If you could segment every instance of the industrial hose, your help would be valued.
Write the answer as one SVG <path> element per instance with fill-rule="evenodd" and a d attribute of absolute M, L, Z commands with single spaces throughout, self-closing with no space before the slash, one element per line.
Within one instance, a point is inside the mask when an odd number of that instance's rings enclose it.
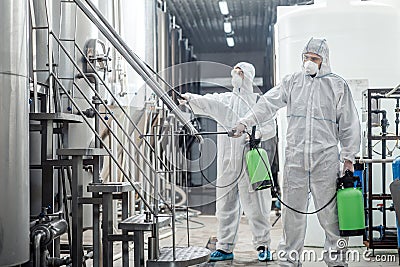
<path fill-rule="evenodd" d="M 290 206 L 281 200 L 278 193 L 275 189 L 275 185 L 273 179 L 271 179 L 272 185 L 271 189 L 276 195 L 278 200 L 286 207 L 293 211 L 301 214 L 308 215 L 315 214 L 319 212 L 325 208 L 330 204 L 332 203 L 332 202 L 336 197 L 336 191 L 335 193 L 331 199 L 323 206 L 319 209 L 312 212 L 305 212 L 297 210 L 294 208 Z M 258 149 L 259 148 L 255 147 L 266 168 L 268 169 L 268 166 L 265 161 Z M 246 133 L 250 136 L 250 135 L 247 131 Z"/>
<path fill-rule="evenodd" d="M 225 188 L 230 186 L 234 184 L 239 180 L 241 175 L 243 171 L 243 161 L 242 162 L 240 172 L 238 176 L 230 183 L 226 185 L 220 186 L 216 184 L 212 184 L 212 182 L 204 175 L 202 166 L 201 165 L 201 159 L 200 161 L 202 154 L 202 144 L 199 144 L 200 149 L 199 150 L 199 166 L 200 172 L 203 178 L 212 186 L 216 188 Z M 244 157 L 246 147 L 244 147 L 243 149 L 242 156 L 242 160 Z"/>
<path fill-rule="evenodd" d="M 335 191 L 335 193 L 332 197 L 325 205 L 318 209 L 312 212 L 305 212 L 297 210 L 284 202 L 282 200 L 279 196 L 279 194 L 275 189 L 275 185 L 273 179 L 271 179 L 272 183 L 272 185 L 271 190 L 276 194 L 277 198 L 284 206 L 293 211 L 301 214 L 308 215 L 316 214 L 331 204 L 336 197 L 337 193 Z M 236 180 L 239 179 L 243 169 L 243 164 L 239 175 L 238 178 L 234 180 L 231 184 L 224 186 L 220 187 L 216 185 L 213 185 L 210 181 L 204 174 L 200 164 L 200 159 L 199 161 L 199 165 L 201 174 L 203 178 L 213 186 L 217 188 L 224 188 L 230 186 L 236 182 Z M 258 149 L 256 146 L 256 149 L 264 164 L 268 170 L 268 166 L 265 161 Z M 195 115 L 192 108 L 189 103 L 189 105 L 188 105 L 193 116 Z M 199 158 L 201 158 L 201 143 L 200 146 L 200 151 Z M 252 138 L 250 133 L 247 132 L 245 133 L 249 135 L 250 139 Z M 244 147 L 242 158 L 244 158 L 244 153 L 245 149 Z M 227 134 L 230 136 L 228 132 Z"/>

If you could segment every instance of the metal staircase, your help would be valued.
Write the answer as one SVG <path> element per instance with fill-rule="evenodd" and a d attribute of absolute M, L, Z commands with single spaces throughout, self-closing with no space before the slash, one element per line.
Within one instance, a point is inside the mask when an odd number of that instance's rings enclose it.
<path fill-rule="evenodd" d="M 71 189 L 69 203 L 65 204 L 67 191 L 64 184 L 63 195 L 59 192 L 60 203 L 64 203 L 64 209 L 71 207 L 72 218 L 69 248 L 72 260 L 72 266 L 82 266 L 84 259 L 93 251 L 93 266 L 113 266 L 113 242 L 122 242 L 123 266 L 129 266 L 129 255 L 128 242 L 134 241 L 134 266 L 187 266 L 207 261 L 209 257 L 209 249 L 193 247 L 175 247 L 175 190 L 178 156 L 176 149 L 176 132 L 184 126 L 191 135 L 197 134 L 196 129 L 188 122 L 168 94 L 159 83 L 156 74 L 136 56 L 91 1 L 72 0 L 61 2 L 70 5 L 76 5 L 83 13 L 98 29 L 128 63 L 143 79 L 158 97 L 153 101 L 154 115 L 163 123 L 148 124 L 147 131 L 143 132 L 109 87 L 91 58 L 73 39 L 62 39 L 48 27 L 49 67 L 53 65 L 52 49 L 57 49 L 59 58 L 64 58 L 73 69 L 73 77 L 60 77 L 59 72 L 64 72 L 56 65 L 47 69 L 49 75 L 46 95 L 41 98 L 37 88 L 37 81 L 33 81 L 33 90 L 32 94 L 34 107 L 29 119 L 39 121 L 41 125 L 31 124 L 31 130 L 41 131 L 42 157 L 42 164 L 36 168 L 42 168 L 43 191 L 42 205 L 48 203 L 54 207 L 54 194 L 53 176 L 54 168 L 60 168 L 62 177 L 67 173 Z M 73 148 L 68 147 L 68 123 L 80 123 L 90 130 L 94 137 L 93 147 Z M 93 222 L 93 243 L 90 249 L 85 248 L 83 241 L 83 205 L 91 205 Z M 105 156 L 109 158 L 123 180 L 118 182 L 107 181 L 100 175 Z M 159 248 L 159 229 L 171 224 L 172 232 L 172 245 L 167 248 Z M 118 224 L 121 234 L 114 234 L 115 225 L 112 218 L 113 200 L 122 201 L 122 221 Z M 106 90 L 115 104 L 111 108 L 98 90 L 100 86 Z M 84 171 L 89 171 L 92 177 L 91 183 L 85 187 L 82 176 Z M 145 261 L 144 232 L 149 232 L 147 265 Z M 55 132 L 60 135 L 59 144 L 53 144 L 54 125 L 63 127 Z M 60 112 L 66 102 L 71 113 Z M 105 141 L 105 136 L 115 142 L 117 146 L 112 146 Z M 79 66 L 78 60 L 83 60 L 87 66 L 86 70 Z M 129 209 L 129 202 L 139 203 L 137 208 Z M 161 204 L 167 208 L 167 212 L 159 213 Z M 172 189 L 170 194 L 163 193 L 167 185 Z M 168 143 L 168 150 L 161 147 L 161 141 Z M 48 102 L 53 102 L 56 112 L 51 113 L 52 109 Z M 74 92 L 83 98 L 78 102 L 74 96 Z M 167 109 L 158 108 L 159 99 Z M 84 191 L 92 193 L 90 198 L 84 196 Z M 54 253 L 59 256 L 59 247 Z M 140 142 L 134 137 L 141 137 Z M 68 40 L 68 48 L 64 43 Z M 39 114 L 38 106 L 42 107 Z"/>

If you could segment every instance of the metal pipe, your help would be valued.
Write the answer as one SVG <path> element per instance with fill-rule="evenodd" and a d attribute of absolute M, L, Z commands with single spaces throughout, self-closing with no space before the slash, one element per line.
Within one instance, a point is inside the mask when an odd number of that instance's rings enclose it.
<path fill-rule="evenodd" d="M 38 103 L 38 93 L 37 88 L 38 84 L 37 75 L 36 68 L 37 70 L 36 49 L 36 43 L 37 37 L 36 26 L 37 28 L 36 19 L 36 14 L 34 6 L 33 0 L 30 0 L 29 3 L 30 14 L 32 31 L 31 35 L 32 57 L 31 61 L 32 63 L 32 69 L 33 89 L 33 103 L 32 101 L 33 107 L 33 112 L 35 113 L 39 112 Z"/>
<path fill-rule="evenodd" d="M 67 232 L 68 228 L 68 224 L 66 220 L 64 219 L 54 219 L 53 221 L 38 224 L 34 226 L 33 227 L 31 231 L 33 236 L 34 240 L 36 239 L 37 235 L 43 233 L 41 237 L 41 246 L 46 246 L 50 244 L 53 240 L 58 238 L 63 234 Z"/>
<path fill-rule="evenodd" d="M 156 212 L 154 214 L 156 217 L 158 214 L 158 195 L 159 179 L 159 175 L 158 158 L 157 158 L 159 151 L 157 136 L 157 126 L 153 127 L 153 138 L 155 146 L 154 145 L 155 150 L 155 154 L 154 167 L 155 172 L 154 191 L 154 196 L 155 208 Z"/>
<path fill-rule="evenodd" d="M 400 135 L 399 134 L 399 125 L 400 121 L 399 117 L 400 109 L 400 99 L 397 98 L 396 101 L 396 110 L 395 108 L 396 118 L 395 122 L 396 126 L 396 136 Z"/>
<path fill-rule="evenodd" d="M 159 150 L 157 138 L 157 131 L 158 127 L 157 126 L 153 127 L 154 148 L 156 150 L 154 151 L 155 155 L 154 168 L 155 170 L 154 177 L 154 224 L 152 234 L 152 236 L 155 238 L 154 243 L 155 241 L 154 247 L 155 245 L 155 255 L 157 259 L 158 257 L 159 238 L 158 223 L 158 218 L 159 198 L 158 199 L 159 190 L 158 192 L 159 180 L 158 160 L 157 156 L 159 152 Z"/>
<path fill-rule="evenodd" d="M 369 112 L 377 114 L 381 113 L 382 115 L 381 125 L 382 131 L 382 135 L 384 138 L 387 134 L 387 129 L 388 125 L 387 114 L 386 110 L 372 110 Z M 382 193 L 385 194 L 386 192 L 386 162 L 382 162 L 382 171 L 381 169 L 382 175 L 382 179 L 381 181 L 382 185 Z M 381 153 L 382 157 L 382 160 L 386 159 L 386 149 L 387 151 L 386 143 L 386 139 L 382 139 L 382 149 Z M 383 227 L 386 227 L 386 224 L 387 218 L 385 210 L 382 215 L 382 219 Z M 386 201 L 384 198 L 382 201 L 383 203 L 383 207 L 386 207 Z"/>
<path fill-rule="evenodd" d="M 382 118 L 381 122 L 382 130 L 382 136 L 386 136 L 387 134 L 387 129 L 388 125 L 387 114 L 385 110 L 383 110 L 382 113 Z M 386 194 L 386 164 L 384 161 L 382 164 L 382 188 L 383 194 Z M 382 141 L 382 159 L 386 159 L 387 146 L 386 141 L 384 138 Z M 383 211 L 383 226 L 386 228 L 387 219 L 386 212 L 387 211 Z M 383 203 L 383 207 L 386 207 L 386 200 L 384 199 L 382 201 Z"/>
<path fill-rule="evenodd" d="M 94 87 L 94 91 L 98 93 L 99 93 L 99 78 L 93 73 L 84 73 L 84 75 L 80 74 L 78 74 L 76 78 L 81 79 L 85 77 L 93 79 Z M 100 130 L 99 121 L 98 115 L 94 117 L 95 123 L 95 131 L 100 134 Z M 93 99 L 94 105 L 97 111 L 98 110 L 100 105 L 96 99 Z M 95 146 L 96 148 L 100 148 L 100 142 L 98 138 L 96 136 L 95 141 Z M 99 173 L 98 176 L 96 177 L 99 177 Z M 96 182 L 98 181 L 93 181 Z"/>
<path fill-rule="evenodd" d="M 104 27 L 83 3 L 81 0 L 74 0 L 77 5 L 83 12 L 98 28 L 132 67 L 146 82 L 171 111 L 171 112 L 175 114 L 178 119 L 188 130 L 193 136 L 197 131 L 190 122 L 186 120 L 183 114 L 179 109 L 179 108 L 162 88 L 149 71 L 144 63 L 131 51 L 129 47 L 115 30 L 108 22 L 107 20 L 90 0 L 86 0 L 86 2 L 99 18 L 106 27 Z M 198 141 L 202 141 L 201 137 L 197 136 Z"/>
<path fill-rule="evenodd" d="M 41 267 L 41 243 L 42 237 L 46 236 L 45 235 L 45 232 L 40 230 L 40 231 L 37 232 L 34 237 L 34 267 Z"/>
<path fill-rule="evenodd" d="M 385 94 L 385 97 L 389 97 L 390 96 L 398 90 L 396 89 L 399 89 L 400 88 L 400 84 L 398 85 L 389 92 Z"/>
<path fill-rule="evenodd" d="M 157 259 L 157 255 L 156 238 L 154 237 L 148 237 L 148 258 L 149 260 L 153 260 Z"/>
<path fill-rule="evenodd" d="M 65 174 L 66 167 L 62 167 L 61 170 L 61 175 L 63 198 L 63 203 L 65 207 L 64 212 L 65 212 L 64 215 L 67 221 L 67 227 L 68 225 L 67 233 L 69 249 L 70 255 L 72 255 L 72 251 L 71 246 L 72 242 L 71 238 L 70 223 L 70 219 L 67 197 L 66 183 L 65 180 L 66 179 Z"/>
<path fill-rule="evenodd" d="M 48 54 L 47 56 L 49 73 L 48 85 L 49 85 L 47 94 L 48 102 L 47 100 L 48 108 L 47 112 L 52 112 L 56 111 L 54 106 L 52 105 L 53 101 L 53 95 L 54 93 L 53 88 L 54 86 L 52 78 L 51 80 L 50 72 L 52 72 L 53 64 L 53 44 L 51 40 L 50 35 L 48 35 L 48 44 L 47 42 Z M 52 18 L 51 14 L 52 6 L 52 0 L 45 0 L 45 1 L 46 14 L 48 27 L 49 33 L 52 29 Z"/>
<path fill-rule="evenodd" d="M 187 171 L 182 171 L 182 173 L 185 172 L 184 174 L 185 182 L 185 188 L 186 192 L 185 192 L 187 196 L 186 201 L 186 214 L 187 222 L 186 226 L 187 240 L 187 245 L 189 248 L 190 244 L 190 239 L 189 220 L 188 210 L 189 204 L 189 197 L 188 187 L 189 189 L 188 182 L 188 178 Z M 188 170 L 188 151 L 187 146 L 188 148 L 186 141 L 186 137 L 184 137 L 183 140 L 184 157 L 183 162 L 184 165 L 182 169 L 184 170 Z"/>
<path fill-rule="evenodd" d="M 130 177 L 131 178 L 135 177 L 134 170 L 134 164 L 132 160 L 130 158 L 128 161 L 128 166 Z M 129 213 L 132 217 L 135 213 L 135 201 L 129 201 L 129 210 L 128 215 Z M 129 192 L 129 199 L 134 200 L 135 200 L 135 197 L 134 192 Z M 134 149 L 132 144 L 129 144 L 129 153 L 132 154 L 133 154 Z M 134 132 L 132 136 L 134 139 L 135 137 Z M 137 180 L 140 182 L 138 178 Z M 142 186 L 143 188 L 143 183 Z"/>
<path fill-rule="evenodd" d="M 118 158 L 118 146 L 117 144 L 119 140 L 118 139 L 118 129 L 116 125 L 115 120 L 114 120 L 112 121 L 111 122 L 111 126 L 112 132 L 116 133 L 115 136 L 110 136 L 110 145 L 111 150 L 113 153 L 114 157 Z M 111 161 L 110 164 L 110 182 L 117 182 L 118 180 L 118 172 L 116 166 Z M 121 144 L 123 142 L 120 142 L 121 147 L 124 147 L 125 149 L 125 146 Z M 128 149 L 124 151 L 127 153 L 129 153 Z"/>
<path fill-rule="evenodd" d="M 225 135 L 225 134 L 229 136 L 232 132 L 225 131 L 223 132 L 199 132 L 194 134 L 195 136 L 198 135 L 200 136 L 205 135 Z M 154 136 L 151 134 L 143 134 L 138 137 L 141 138 L 148 136 Z M 174 133 L 173 135 L 175 136 L 186 136 L 189 134 L 178 134 Z M 173 136 L 171 135 L 173 134 L 159 134 L 159 136 Z"/>
<path fill-rule="evenodd" d="M 394 158 L 377 159 L 366 159 L 362 158 L 362 159 L 357 160 L 357 162 L 362 163 L 390 163 L 394 161 Z"/>
<path fill-rule="evenodd" d="M 95 255 L 93 263 L 95 267 L 99 266 L 98 260 L 100 257 L 100 242 L 101 244 L 100 237 L 101 237 L 100 232 L 100 205 L 94 203 L 92 207 L 93 225 L 93 230 L 92 234 L 93 242 L 93 254 Z M 97 157 L 93 165 L 93 183 L 101 183 L 100 170 L 100 157 Z M 84 78 L 85 76 L 92 79 L 94 83 L 95 87 L 94 86 L 95 92 L 99 93 L 99 78 L 93 73 L 86 73 L 83 75 L 79 74 L 76 78 Z M 99 116 L 96 114 L 94 118 L 94 122 L 95 128 L 96 133 L 100 134 Z M 95 135 L 95 148 L 101 148 L 100 139 Z M 94 106 L 96 110 L 99 110 L 99 103 L 94 98 Z M 91 194 L 95 198 L 100 196 L 100 194 L 95 192 Z"/>
<path fill-rule="evenodd" d="M 65 219 L 57 219 L 52 221 L 51 221 L 49 225 L 49 228 L 51 232 L 51 237 L 52 239 L 56 239 L 66 232 L 67 232 L 68 228 L 68 225 Z"/>
<path fill-rule="evenodd" d="M 177 169 L 176 162 L 177 164 L 176 155 L 176 148 L 177 150 L 175 143 L 175 127 L 176 125 L 175 120 L 175 116 L 171 114 L 170 116 L 172 117 L 170 131 L 171 129 L 171 138 L 172 160 L 172 165 L 173 171 L 172 175 L 171 188 L 171 197 L 172 219 L 172 237 L 173 257 L 173 261 L 177 260 L 176 259 L 176 247 L 175 218 L 175 202 L 176 198 L 175 194 L 176 194 L 175 190 Z"/>
<path fill-rule="evenodd" d="M 365 207 L 371 208 L 373 204 L 372 195 L 373 194 L 372 187 L 373 182 L 372 181 L 372 162 L 369 162 L 367 167 L 368 169 L 368 178 L 366 189 L 364 189 L 368 197 L 365 197 Z M 368 112 L 367 117 L 368 115 L 367 124 L 368 146 L 367 145 L 368 151 L 368 156 L 372 159 L 373 155 L 372 142 L 372 113 Z M 374 246 L 373 232 L 371 226 L 368 229 L 368 235 L 364 233 L 364 238 L 365 240 L 369 239 L 369 246 L 372 247 Z M 366 214 L 366 225 L 373 225 L 373 213 L 370 209 Z M 368 97 L 367 96 L 368 104 L 368 111 L 372 110 L 371 97 L 371 92 L 370 90 L 367 91 Z"/>

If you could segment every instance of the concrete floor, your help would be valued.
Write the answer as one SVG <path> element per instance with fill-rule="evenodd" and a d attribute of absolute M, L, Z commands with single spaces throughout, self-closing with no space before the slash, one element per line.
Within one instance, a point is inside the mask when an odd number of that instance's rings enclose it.
<path fill-rule="evenodd" d="M 257 257 L 257 252 L 252 249 L 251 242 L 251 238 L 250 229 L 246 219 L 243 216 L 239 230 L 239 238 L 234 253 L 235 257 L 233 261 L 229 261 L 203 264 L 199 266 L 279 266 L 277 260 L 266 263 L 258 262 Z M 205 246 L 207 242 L 207 237 L 216 235 L 216 225 L 217 221 L 215 216 L 201 216 L 196 218 L 192 218 L 193 221 L 197 221 L 203 223 L 206 227 L 190 230 L 191 241 L 190 245 L 201 246 Z M 349 262 L 349 267 L 374 266 L 381 266 L 388 267 L 399 266 L 397 250 L 390 250 L 386 251 L 382 250 L 377 250 L 375 254 L 382 259 L 390 255 L 394 255 L 396 262 L 384 262 L 379 263 L 372 257 L 369 262 L 362 259 L 362 254 L 367 249 L 359 247 L 361 248 L 350 248 L 348 249 L 360 251 L 360 262 Z M 281 219 L 276 224 L 272 229 L 271 234 L 272 243 L 271 244 L 271 249 L 276 250 L 282 234 L 282 230 Z M 304 262 L 303 267 L 317 267 L 326 266 L 324 262 Z M 185 245 L 185 235 L 179 232 L 178 236 L 181 236 L 179 245 Z M 317 256 L 321 254 L 322 248 L 304 248 L 306 249 L 315 251 Z M 276 217 L 274 213 L 271 213 L 271 222 L 275 221 Z M 191 223 L 191 227 L 199 227 L 195 223 Z"/>
<path fill-rule="evenodd" d="M 197 266 L 203 267 L 220 266 L 279 266 L 276 260 L 266 263 L 258 262 L 257 257 L 257 252 L 252 247 L 250 230 L 246 218 L 243 217 L 239 229 L 239 238 L 234 253 L 235 257 L 233 261 L 228 261 L 212 263 L 205 263 Z M 190 218 L 190 245 L 203 247 L 207 245 L 209 237 L 216 236 L 216 229 L 217 221 L 215 216 L 199 216 Z M 375 266 L 390 267 L 399 266 L 397 250 L 376 250 L 374 255 L 380 255 L 376 257 L 370 257 L 365 260 L 362 255 L 366 249 L 364 247 L 348 248 L 360 252 L 360 261 L 349 261 L 349 267 L 358 267 Z M 176 240 L 177 246 L 187 246 L 187 242 L 186 220 L 177 221 Z M 282 234 L 281 220 L 278 220 L 277 224 L 272 228 L 271 235 L 272 241 L 271 248 L 272 252 L 276 249 Z M 172 246 L 171 229 L 162 229 L 161 234 L 160 247 L 168 247 Z M 122 247 L 117 243 L 114 247 L 114 266 L 122 266 L 122 259 L 118 258 Z M 326 266 L 324 262 L 316 262 L 304 262 L 303 267 L 317 267 Z M 322 248 L 304 248 L 315 251 L 317 255 L 321 255 Z M 383 262 L 385 257 L 388 259 L 395 257 L 395 262 Z M 130 266 L 133 266 L 133 246 L 130 255 L 131 262 Z M 276 217 L 274 213 L 271 213 L 271 222 L 275 221 Z M 90 260 L 86 266 L 91 266 Z M 381 262 L 378 261 L 380 256 Z M 145 254 L 147 257 L 147 250 Z"/>

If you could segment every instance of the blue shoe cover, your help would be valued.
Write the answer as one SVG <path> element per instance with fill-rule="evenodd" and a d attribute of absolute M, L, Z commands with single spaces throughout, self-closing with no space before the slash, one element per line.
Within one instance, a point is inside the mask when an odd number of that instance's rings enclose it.
<path fill-rule="evenodd" d="M 210 260 L 208 261 L 219 261 L 232 260 L 234 258 L 234 254 L 232 252 L 230 253 L 226 253 L 222 251 L 218 250 L 212 252 L 210 256 Z"/>

